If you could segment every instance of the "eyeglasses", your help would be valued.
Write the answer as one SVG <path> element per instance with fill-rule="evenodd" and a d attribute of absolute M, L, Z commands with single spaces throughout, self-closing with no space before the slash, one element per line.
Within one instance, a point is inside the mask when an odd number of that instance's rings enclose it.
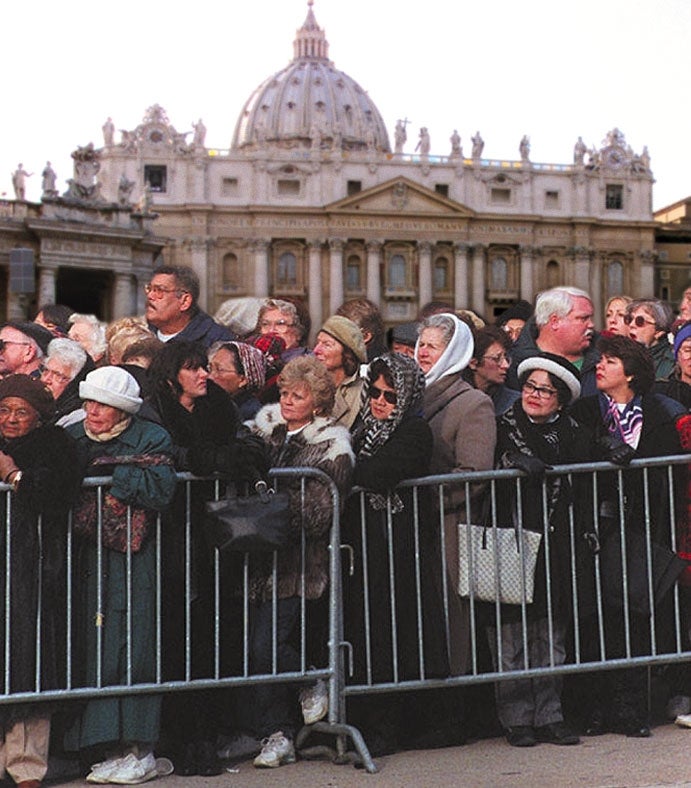
<path fill-rule="evenodd" d="M 6 346 L 12 344 L 19 345 L 30 346 L 31 342 L 16 341 L 10 340 L 0 339 L 0 353 L 4 350 Z"/>
<path fill-rule="evenodd" d="M 43 367 L 41 371 L 41 378 L 52 378 L 56 380 L 60 383 L 68 383 L 72 378 L 69 376 L 55 370 L 51 369 L 47 367 Z"/>
<path fill-rule="evenodd" d="M 6 419 L 13 417 L 20 421 L 27 421 L 33 416 L 32 412 L 23 408 L 12 409 L 4 406 L 0 407 L 0 419 Z"/>
<path fill-rule="evenodd" d="M 391 405 L 396 405 L 397 401 L 397 395 L 394 391 L 383 390 L 373 385 L 371 385 L 368 390 L 368 395 L 370 399 L 378 400 L 383 395 L 386 402 Z"/>
<path fill-rule="evenodd" d="M 509 365 L 511 364 L 511 356 L 505 353 L 500 353 L 493 355 L 485 355 L 482 360 L 487 360 L 492 362 L 498 365 L 503 362 Z"/>
<path fill-rule="evenodd" d="M 647 324 L 656 325 L 655 320 L 646 319 L 643 315 L 638 315 L 634 318 L 631 314 L 627 314 L 623 316 L 623 320 L 626 325 L 630 325 L 632 322 L 636 327 L 641 328 Z"/>
<path fill-rule="evenodd" d="M 211 374 L 239 374 L 235 369 L 223 367 L 219 365 L 212 363 L 210 363 L 208 369 Z"/>
<path fill-rule="evenodd" d="M 691 345 L 687 345 L 683 343 L 679 350 L 677 354 L 685 358 L 691 358 Z"/>
<path fill-rule="evenodd" d="M 146 294 L 156 299 L 161 299 L 165 294 L 174 293 L 179 297 L 183 294 L 189 292 L 180 288 L 166 288 L 160 285 L 148 283 L 143 286 Z"/>
<path fill-rule="evenodd" d="M 280 319 L 276 321 L 262 320 L 259 324 L 260 329 L 267 330 L 285 331 L 288 328 L 293 326 L 294 324 L 284 319 Z"/>
<path fill-rule="evenodd" d="M 556 394 L 558 390 L 548 387 L 542 387 L 536 385 L 530 381 L 526 381 L 522 386 L 523 390 L 529 394 L 533 394 L 540 399 L 548 399 Z"/>

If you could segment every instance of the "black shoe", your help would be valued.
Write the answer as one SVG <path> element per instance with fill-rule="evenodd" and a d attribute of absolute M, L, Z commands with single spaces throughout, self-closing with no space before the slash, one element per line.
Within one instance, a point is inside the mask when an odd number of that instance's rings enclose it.
<path fill-rule="evenodd" d="M 198 744 L 196 751 L 196 774 L 203 777 L 217 776 L 223 773 L 223 768 L 217 756 L 215 747 L 208 741 L 203 741 Z"/>
<path fill-rule="evenodd" d="M 535 730 L 530 726 L 517 726 L 506 729 L 505 734 L 507 742 L 512 746 L 517 747 L 531 747 L 536 745 Z"/>
<path fill-rule="evenodd" d="M 535 729 L 536 740 L 540 742 L 550 743 L 560 745 L 575 745 L 580 743 L 580 737 L 570 729 L 562 722 L 553 723 L 541 726 Z"/>
<path fill-rule="evenodd" d="M 599 710 L 592 713 L 586 725 L 585 732 L 585 736 L 599 736 L 606 733 L 606 728 L 603 713 Z"/>
<path fill-rule="evenodd" d="M 191 742 L 189 742 L 184 745 L 183 755 L 182 759 L 176 759 L 174 763 L 175 767 L 175 773 L 181 776 L 192 776 L 197 775 L 197 766 L 195 745 Z"/>
<path fill-rule="evenodd" d="M 621 730 L 625 736 L 635 738 L 648 738 L 652 736 L 651 728 L 646 724 L 642 724 L 640 725 L 628 726 Z"/>

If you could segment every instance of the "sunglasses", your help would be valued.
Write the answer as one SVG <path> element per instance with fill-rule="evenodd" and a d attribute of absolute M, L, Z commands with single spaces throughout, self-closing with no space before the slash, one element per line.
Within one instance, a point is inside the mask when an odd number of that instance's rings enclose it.
<path fill-rule="evenodd" d="M 368 395 L 370 399 L 379 399 L 383 395 L 386 402 L 391 405 L 396 405 L 397 401 L 397 395 L 394 391 L 383 390 L 373 385 L 371 385 L 368 390 Z"/>
<path fill-rule="evenodd" d="M 655 321 L 647 319 L 643 316 L 639 315 L 634 318 L 633 316 L 627 314 L 623 318 L 623 320 L 626 325 L 630 325 L 632 322 L 636 327 L 641 328 L 647 324 L 655 325 Z"/>

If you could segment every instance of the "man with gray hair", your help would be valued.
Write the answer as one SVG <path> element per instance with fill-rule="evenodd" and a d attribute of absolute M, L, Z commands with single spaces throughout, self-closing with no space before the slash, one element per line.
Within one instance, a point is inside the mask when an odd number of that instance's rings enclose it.
<path fill-rule="evenodd" d="M 548 352 L 564 358 L 573 364 L 581 372 L 581 397 L 596 393 L 595 378 L 595 365 L 599 357 L 593 343 L 594 334 L 593 307 L 589 294 L 585 291 L 574 287 L 560 286 L 540 293 L 536 299 L 534 316 L 528 322 L 512 350 L 512 364 L 505 383 L 511 388 L 520 389 L 516 371 L 520 362 L 541 352 Z"/>
<path fill-rule="evenodd" d="M 36 379 L 40 374 L 40 369 L 43 357 L 49 343 L 53 337 L 50 331 L 35 323 L 24 321 L 8 321 L 0 330 L 0 379 L 12 374 L 26 374 Z"/>

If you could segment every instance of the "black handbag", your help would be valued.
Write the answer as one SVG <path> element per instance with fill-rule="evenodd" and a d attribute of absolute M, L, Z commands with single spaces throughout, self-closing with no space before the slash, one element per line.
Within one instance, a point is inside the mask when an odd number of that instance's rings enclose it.
<path fill-rule="evenodd" d="M 245 496 L 230 494 L 223 499 L 206 503 L 205 531 L 209 545 L 222 551 L 245 552 L 268 552 L 279 550 L 289 543 L 291 535 L 290 495 L 286 492 L 276 492 L 263 481 L 258 481 L 255 485 L 256 494 Z"/>
<path fill-rule="evenodd" d="M 629 610 L 647 617 L 651 614 L 649 590 L 646 540 L 644 535 L 635 529 L 626 528 L 626 570 Z M 604 601 L 606 605 L 621 610 L 624 605 L 624 591 L 622 567 L 622 549 L 621 534 L 618 528 L 609 534 L 602 544 L 600 555 L 600 567 Z M 670 590 L 681 573 L 688 564 L 669 548 L 651 540 L 650 546 L 651 550 L 653 601 L 656 607 Z"/>

